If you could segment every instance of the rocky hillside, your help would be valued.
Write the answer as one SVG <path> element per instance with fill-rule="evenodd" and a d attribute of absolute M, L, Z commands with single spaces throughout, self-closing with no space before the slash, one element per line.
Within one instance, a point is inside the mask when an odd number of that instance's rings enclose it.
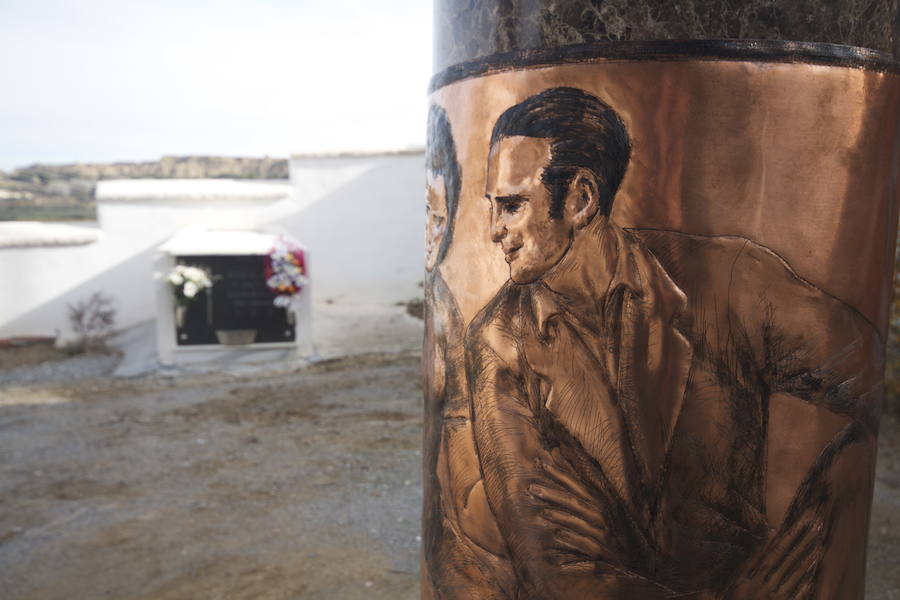
<path fill-rule="evenodd" d="M 284 159 L 266 158 L 245 158 L 210 156 L 166 156 L 158 161 L 148 162 L 94 163 L 79 163 L 59 165 L 47 165 L 37 164 L 14 170 L 8 177 L 18 181 L 44 184 L 57 180 L 92 180 L 126 178 L 229 178 L 252 179 L 288 179 L 288 161 Z"/>
<path fill-rule="evenodd" d="M 6 174 L 0 173 L 0 221 L 17 220 L 64 221 L 77 220 L 90 220 L 95 218 L 94 181 L 88 180 L 64 180 L 48 179 L 45 183 L 17 180 Z"/>
<path fill-rule="evenodd" d="M 0 172 L 0 220 L 74 220 L 93 219 L 95 215 L 94 190 L 96 181 L 104 179 L 160 178 L 224 178 L 247 179 L 287 179 L 289 175 L 288 161 L 284 159 L 205 156 L 166 156 L 158 161 L 149 162 L 95 163 L 78 163 L 59 165 L 36 164 L 6 173 Z"/>

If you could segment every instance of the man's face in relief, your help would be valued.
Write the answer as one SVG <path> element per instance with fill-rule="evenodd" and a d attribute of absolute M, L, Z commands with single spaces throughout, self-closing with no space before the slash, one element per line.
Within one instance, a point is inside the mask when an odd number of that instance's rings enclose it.
<path fill-rule="evenodd" d="M 491 205 L 491 240 L 501 246 L 510 269 L 510 280 L 523 285 L 538 280 L 564 256 L 571 244 L 573 228 L 565 217 L 555 218 L 550 215 L 551 195 L 540 178 L 551 157 L 550 139 L 515 136 L 502 139 L 491 148 L 488 160 L 486 195 Z"/>
<path fill-rule="evenodd" d="M 441 246 L 446 233 L 448 220 L 445 183 L 443 175 L 436 175 L 430 171 L 426 171 L 426 220 L 425 243 L 425 266 L 427 271 L 432 271 L 436 265 Z"/>

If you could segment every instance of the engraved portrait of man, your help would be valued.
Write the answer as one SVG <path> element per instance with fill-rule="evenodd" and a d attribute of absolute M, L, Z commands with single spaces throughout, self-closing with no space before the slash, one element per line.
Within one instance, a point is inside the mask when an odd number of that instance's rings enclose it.
<path fill-rule="evenodd" d="M 871 447 L 881 392 L 880 337 L 860 312 L 797 275 L 778 254 L 746 238 L 620 227 L 613 218 L 613 207 L 631 161 L 632 145 L 624 120 L 604 101 L 578 88 L 548 88 L 508 109 L 496 120 L 490 140 L 485 191 L 490 205 L 490 239 L 502 249 L 509 271 L 509 279 L 471 323 L 464 342 L 472 429 L 483 490 L 515 578 L 511 597 L 542 599 L 695 597 L 700 598 L 840 598 L 841 584 L 861 575 L 861 565 L 843 569 L 845 582 L 825 581 L 821 564 L 842 559 L 841 526 L 825 528 L 869 492 L 867 477 L 845 477 L 855 453 Z M 772 435 L 790 423 L 815 423 L 820 446 Z"/>
<path fill-rule="evenodd" d="M 423 373 L 425 405 L 424 452 L 423 541 L 427 558 L 424 597 L 484 598 L 506 598 L 501 589 L 508 570 L 499 547 L 499 534 L 483 496 L 469 415 L 468 389 L 465 380 L 463 349 L 464 326 L 458 305 L 441 272 L 441 266 L 451 246 L 459 201 L 461 174 L 449 120 L 441 107 L 433 105 L 428 113 L 428 152 L 426 156 L 425 313 L 425 342 L 423 348 Z"/>

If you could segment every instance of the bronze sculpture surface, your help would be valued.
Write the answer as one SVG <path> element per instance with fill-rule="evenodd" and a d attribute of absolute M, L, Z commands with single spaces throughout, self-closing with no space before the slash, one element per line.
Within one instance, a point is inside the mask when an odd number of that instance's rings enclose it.
<path fill-rule="evenodd" d="M 797 103 L 768 95 L 779 69 L 755 63 L 597 61 L 592 64 L 500 72 L 451 84 L 436 91 L 432 113 L 442 115 L 442 127 L 429 129 L 429 187 L 429 236 L 448 230 L 439 260 L 427 259 L 425 569 L 424 595 L 439 598 L 853 598 L 862 592 L 865 533 L 882 388 L 886 283 L 867 293 L 856 286 L 881 279 L 891 269 L 884 241 L 894 237 L 896 189 L 868 186 L 859 167 L 871 178 L 889 172 L 891 157 L 881 155 L 897 130 L 898 77 L 891 74 L 789 64 L 780 69 L 823 69 L 822 78 L 798 92 L 814 99 L 867 88 L 870 95 L 855 114 L 827 114 L 824 134 L 797 117 Z M 793 160 L 809 191 L 791 203 L 763 195 L 774 184 L 782 196 L 796 185 L 783 162 Z M 861 268 L 851 275 L 829 271 L 827 257 L 854 251 Z M 872 189 L 871 214 L 851 213 L 854 192 Z M 879 118 L 895 128 L 874 140 L 857 137 Z M 795 127 L 757 142 L 746 136 L 769 124 Z M 800 162 L 789 153 L 797 143 L 825 158 Z M 746 114 L 718 103 L 727 100 L 768 105 Z M 844 186 L 816 197 L 817 176 Z M 846 149 L 816 150 L 815 134 Z M 834 151 L 843 157 L 833 172 L 822 171 Z M 819 235 L 821 248 L 804 249 L 802 241 Z M 869 162 L 847 161 L 853 152 L 869 152 Z M 806 222 L 774 222 L 780 211 Z M 713 115 L 706 124 L 691 121 L 698 112 Z M 444 166 L 454 163 L 453 193 Z M 432 162 L 435 148 L 453 149 Z M 704 141 L 719 148 L 692 148 Z"/>

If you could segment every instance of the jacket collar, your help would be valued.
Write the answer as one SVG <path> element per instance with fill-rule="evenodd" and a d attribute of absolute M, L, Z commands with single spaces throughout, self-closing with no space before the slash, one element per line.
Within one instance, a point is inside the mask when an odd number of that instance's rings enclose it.
<path fill-rule="evenodd" d="M 671 322 L 684 311 L 687 303 L 685 296 L 642 243 L 609 219 L 598 218 L 576 237 L 566 255 L 543 279 L 533 284 L 532 307 L 540 333 L 545 336 L 548 320 L 576 303 L 568 302 L 564 290 L 578 290 L 592 299 L 595 307 L 602 312 L 607 300 L 623 289 L 642 298 L 647 309 L 658 311 L 665 322 Z"/>

